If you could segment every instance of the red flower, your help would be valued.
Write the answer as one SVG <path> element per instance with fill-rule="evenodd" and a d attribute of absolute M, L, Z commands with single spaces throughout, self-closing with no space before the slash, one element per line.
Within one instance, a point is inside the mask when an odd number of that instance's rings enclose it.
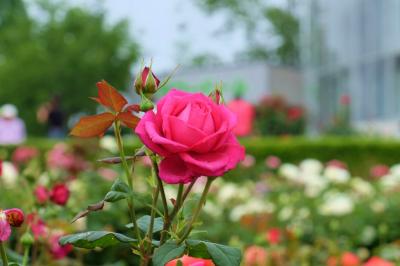
<path fill-rule="evenodd" d="M 268 156 L 265 161 L 266 166 L 271 169 L 276 169 L 280 166 L 281 162 L 281 161 L 278 157 L 274 156 Z"/>
<path fill-rule="evenodd" d="M 280 242 L 281 238 L 281 230 L 278 228 L 272 228 L 268 230 L 267 235 L 266 237 L 268 242 L 271 244 L 278 244 Z"/>
<path fill-rule="evenodd" d="M 254 245 L 247 248 L 244 253 L 244 265 L 249 266 L 262 266 L 267 264 L 267 260 L 268 258 L 267 253 L 265 249 L 259 246 Z"/>
<path fill-rule="evenodd" d="M 395 266 L 395 264 L 385 260 L 379 257 L 375 257 L 377 256 L 371 258 L 363 265 L 366 266 Z"/>
<path fill-rule="evenodd" d="M 349 95 L 345 94 L 341 96 L 340 99 L 340 104 L 343 105 L 350 105 L 351 101 L 351 99 Z"/>
<path fill-rule="evenodd" d="M 326 266 L 338 266 L 338 260 L 337 258 L 332 256 L 333 257 L 329 257 L 326 263 Z"/>
<path fill-rule="evenodd" d="M 69 198 L 70 192 L 68 188 L 65 184 L 58 184 L 54 185 L 50 193 L 50 200 L 56 204 L 63 206 L 66 204 Z"/>
<path fill-rule="evenodd" d="M 61 259 L 65 257 L 73 250 L 73 246 L 69 244 L 62 246 L 59 243 L 59 239 L 64 235 L 60 234 L 55 234 L 51 236 L 50 235 L 49 244 L 50 252 L 52 255 L 54 259 Z"/>
<path fill-rule="evenodd" d="M 389 173 L 389 167 L 385 165 L 381 164 L 373 166 L 370 170 L 370 175 L 374 178 L 379 178 Z"/>
<path fill-rule="evenodd" d="M 36 187 L 34 191 L 34 196 L 35 194 L 36 199 L 39 204 L 43 204 L 47 202 L 49 198 L 49 193 L 46 187 L 40 185 Z"/>
<path fill-rule="evenodd" d="M 304 112 L 302 108 L 297 106 L 292 106 L 294 107 L 289 107 L 287 111 L 287 118 L 291 121 L 295 121 L 303 117 Z"/>
<path fill-rule="evenodd" d="M 12 157 L 12 161 L 16 164 L 20 164 L 27 163 L 38 155 L 38 151 L 36 148 L 32 147 L 21 146 L 21 147 L 16 148 L 16 149 L 13 153 Z"/>
<path fill-rule="evenodd" d="M 342 254 L 341 260 L 342 266 L 359 266 L 360 264 L 360 260 L 356 254 L 350 252 L 346 252 Z"/>
<path fill-rule="evenodd" d="M 5 210 L 4 212 L 6 215 L 7 220 L 10 225 L 14 227 L 20 227 L 21 225 L 24 221 L 24 214 L 21 209 L 16 208 L 12 208 L 12 209 Z"/>
<path fill-rule="evenodd" d="M 179 260 L 182 264 L 184 266 L 215 266 L 215 264 L 209 259 L 196 258 L 188 256 L 189 255 L 184 255 L 183 257 L 176 259 L 173 260 L 167 263 L 165 266 L 176 266 Z"/>

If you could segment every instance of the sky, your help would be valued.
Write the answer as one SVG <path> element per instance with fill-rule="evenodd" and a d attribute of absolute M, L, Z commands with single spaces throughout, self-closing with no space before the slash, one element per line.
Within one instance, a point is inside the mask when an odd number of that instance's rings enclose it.
<path fill-rule="evenodd" d="M 168 71 L 180 63 L 195 55 L 206 52 L 216 54 L 225 62 L 229 62 L 233 60 L 234 54 L 244 49 L 246 45 L 245 32 L 241 29 L 237 29 L 232 32 L 216 33 L 222 29 L 225 22 L 225 17 L 223 13 L 219 13 L 211 16 L 206 13 L 195 4 L 195 0 L 148 0 L 144 1 L 132 0 L 108 0 L 96 1 L 72 0 L 78 4 L 92 9 L 94 4 L 101 2 L 107 11 L 108 21 L 112 23 L 121 19 L 126 18 L 130 21 L 130 30 L 131 34 L 139 43 L 142 48 L 142 54 L 145 60 L 153 59 L 153 64 L 155 71 Z"/>

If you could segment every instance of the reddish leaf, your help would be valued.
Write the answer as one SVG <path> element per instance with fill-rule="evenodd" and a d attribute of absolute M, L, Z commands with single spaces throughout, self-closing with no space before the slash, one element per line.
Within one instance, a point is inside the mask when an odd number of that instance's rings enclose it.
<path fill-rule="evenodd" d="M 102 113 L 97 115 L 89 116 L 82 117 L 79 121 L 70 132 L 71 135 L 84 138 L 99 136 L 103 135 L 106 130 L 110 127 L 115 119 L 114 115 L 108 112 Z"/>
<path fill-rule="evenodd" d="M 96 85 L 98 89 L 99 102 L 103 105 L 112 109 L 116 112 L 120 112 L 125 105 L 127 104 L 127 100 L 113 87 L 105 81 L 103 79 L 102 81 L 97 83 Z"/>
<path fill-rule="evenodd" d="M 129 112 L 127 111 L 126 111 L 118 114 L 117 119 L 118 119 L 126 126 L 130 128 L 134 129 L 138 123 L 140 119 Z"/>
<path fill-rule="evenodd" d="M 140 112 L 140 105 L 136 104 L 131 104 L 127 106 L 126 105 L 125 111 L 134 112 Z"/>

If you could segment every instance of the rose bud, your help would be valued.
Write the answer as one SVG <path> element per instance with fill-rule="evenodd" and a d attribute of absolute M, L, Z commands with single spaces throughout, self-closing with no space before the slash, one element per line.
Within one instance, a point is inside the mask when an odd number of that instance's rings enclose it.
<path fill-rule="evenodd" d="M 14 227 L 20 227 L 21 225 L 24 221 L 24 214 L 21 209 L 16 208 L 12 208 L 12 209 L 5 210 L 4 212 L 6 216 L 6 218 L 9 224 Z"/>
<path fill-rule="evenodd" d="M 50 193 L 50 200 L 56 204 L 63 206 L 66 204 L 69 198 L 70 192 L 68 188 L 65 184 L 56 184 L 52 189 Z"/>
<path fill-rule="evenodd" d="M 30 246 L 34 243 L 34 239 L 31 233 L 30 232 L 26 232 L 22 235 L 21 239 L 21 243 L 25 246 Z"/>
<path fill-rule="evenodd" d="M 49 197 L 49 193 L 46 187 L 40 185 L 36 187 L 34 191 L 34 194 L 38 203 L 41 204 L 43 204 L 48 201 Z"/>
<path fill-rule="evenodd" d="M 155 93 L 158 90 L 160 82 L 158 78 L 155 76 L 151 70 L 151 65 L 149 69 L 149 67 L 144 67 L 137 77 L 134 83 L 135 88 L 138 95 L 151 95 Z"/>

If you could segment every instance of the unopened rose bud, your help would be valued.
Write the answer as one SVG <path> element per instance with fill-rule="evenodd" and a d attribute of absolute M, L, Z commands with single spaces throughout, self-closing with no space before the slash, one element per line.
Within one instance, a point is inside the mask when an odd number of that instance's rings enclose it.
<path fill-rule="evenodd" d="M 209 95 L 210 98 L 217 104 L 222 104 L 224 102 L 222 94 L 222 91 L 220 87 L 216 87 Z"/>
<path fill-rule="evenodd" d="M 21 239 L 21 243 L 25 246 L 30 246 L 34 243 L 34 239 L 31 233 L 27 232 L 26 232 L 22 235 Z"/>
<path fill-rule="evenodd" d="M 12 208 L 12 209 L 5 210 L 4 212 L 6 216 L 7 221 L 11 226 L 16 227 L 20 227 L 21 225 L 24 221 L 24 214 L 21 209 L 16 208 Z"/>
<path fill-rule="evenodd" d="M 155 93 L 158 90 L 160 82 L 159 80 L 153 73 L 149 67 L 144 67 L 143 69 L 136 78 L 134 84 L 137 94 L 140 95 L 144 94 L 145 95 L 151 95 Z"/>
<path fill-rule="evenodd" d="M 65 184 L 56 184 L 52 189 L 52 190 L 50 193 L 50 200 L 56 204 L 63 206 L 66 204 L 69 198 L 70 192 L 68 188 Z"/>

